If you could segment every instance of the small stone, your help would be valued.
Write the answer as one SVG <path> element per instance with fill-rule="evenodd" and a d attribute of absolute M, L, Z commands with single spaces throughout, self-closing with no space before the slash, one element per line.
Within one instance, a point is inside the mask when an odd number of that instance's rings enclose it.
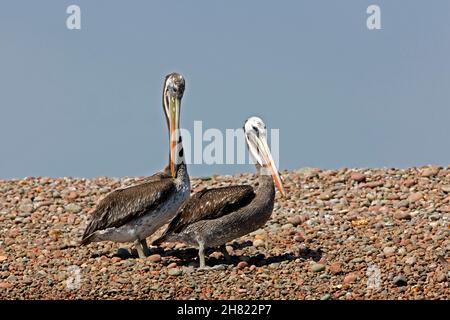
<path fill-rule="evenodd" d="M 264 240 L 265 239 L 265 235 L 263 234 L 256 234 L 255 236 L 255 240 L 259 240 L 257 239 L 261 240 Z"/>
<path fill-rule="evenodd" d="M 335 262 L 331 264 L 329 268 L 330 273 L 334 274 L 334 275 L 338 274 L 342 272 L 342 264 L 339 262 Z"/>
<path fill-rule="evenodd" d="M 407 200 L 411 203 L 413 203 L 422 199 L 423 198 L 423 194 L 421 192 L 418 192 L 411 194 L 408 198 Z"/>
<path fill-rule="evenodd" d="M 293 226 L 293 224 L 289 223 L 285 224 L 281 227 L 281 229 L 286 230 L 288 230 L 292 228 Z"/>
<path fill-rule="evenodd" d="M 357 182 L 364 182 L 366 180 L 366 176 L 364 174 L 357 172 L 352 172 L 350 176 L 350 179 Z"/>
<path fill-rule="evenodd" d="M 220 258 L 222 255 L 222 253 L 217 251 L 212 252 L 209 256 L 209 257 L 217 259 L 221 259 Z"/>
<path fill-rule="evenodd" d="M 25 277 L 27 276 L 23 277 L 22 282 L 27 285 L 31 284 L 33 282 L 31 278 L 29 277 Z"/>
<path fill-rule="evenodd" d="M 429 167 L 431 168 L 427 168 L 423 170 L 422 169 L 421 176 L 424 177 L 432 177 L 439 173 L 440 169 L 436 167 Z"/>
<path fill-rule="evenodd" d="M 416 258 L 414 257 L 410 257 L 406 259 L 405 262 L 406 264 L 410 265 L 414 265 L 416 262 Z"/>
<path fill-rule="evenodd" d="M 67 197 L 67 200 L 72 201 L 73 201 L 78 198 L 78 194 L 75 192 L 71 192 L 67 195 L 66 199 Z"/>
<path fill-rule="evenodd" d="M 390 246 L 386 247 L 383 249 L 383 253 L 387 256 L 390 256 L 394 254 L 396 250 L 396 247 L 388 247 Z"/>
<path fill-rule="evenodd" d="M 265 243 L 264 242 L 263 240 L 258 239 L 253 241 L 253 246 L 256 247 L 263 247 Z"/>
<path fill-rule="evenodd" d="M 227 269 L 227 265 L 225 264 L 216 264 L 218 265 L 213 265 L 215 266 L 211 267 L 211 269 L 216 270 L 223 270 Z"/>
<path fill-rule="evenodd" d="M 440 219 L 440 215 L 437 213 L 430 215 L 429 218 L 431 221 L 436 221 Z"/>
<path fill-rule="evenodd" d="M 81 207 L 75 204 L 71 203 L 72 204 L 69 204 L 65 206 L 64 207 L 65 210 L 73 213 L 79 213 L 81 211 Z"/>
<path fill-rule="evenodd" d="M 357 279 L 357 275 L 353 273 L 350 273 L 348 274 L 344 277 L 343 282 L 345 284 L 349 284 L 355 282 Z"/>
<path fill-rule="evenodd" d="M 407 285 L 407 281 L 406 277 L 402 275 L 397 275 L 399 276 L 394 277 L 393 281 L 395 285 L 400 287 L 401 286 L 405 286 Z"/>
<path fill-rule="evenodd" d="M 176 262 L 174 262 L 170 263 L 167 267 L 169 269 L 174 268 L 178 265 L 177 264 Z"/>
<path fill-rule="evenodd" d="M 325 265 L 323 264 L 317 263 L 315 263 L 311 265 L 311 270 L 314 272 L 320 272 L 325 270 Z"/>
<path fill-rule="evenodd" d="M 171 276 L 178 276 L 182 274 L 182 270 L 178 268 L 172 268 L 168 270 L 168 274 Z"/>
<path fill-rule="evenodd" d="M 442 191 L 446 193 L 450 193 L 450 185 L 443 185 L 441 188 Z"/>
<path fill-rule="evenodd" d="M 444 272 L 440 272 L 436 274 L 436 280 L 438 283 L 445 282 L 447 279 L 446 274 Z"/>
<path fill-rule="evenodd" d="M 400 208 L 409 207 L 409 203 L 410 204 L 408 200 L 404 199 L 406 200 L 402 200 L 398 202 L 393 206 L 396 208 Z"/>
<path fill-rule="evenodd" d="M 0 289 L 8 289 L 12 287 L 14 286 L 10 283 L 6 282 L 0 282 Z"/>
<path fill-rule="evenodd" d="M 324 295 L 319 299 L 323 300 L 327 300 L 331 299 L 331 295 L 330 294 L 326 294 Z"/>
<path fill-rule="evenodd" d="M 409 212 L 405 212 L 402 211 L 394 213 L 393 217 L 396 219 L 401 220 L 410 220 L 412 218 L 410 213 Z"/>
<path fill-rule="evenodd" d="M 0 262 L 2 262 L 6 260 L 7 260 L 7 256 L 3 255 L 0 255 Z"/>
<path fill-rule="evenodd" d="M 187 246 L 183 243 L 177 243 L 174 248 L 177 250 L 181 249 L 186 247 Z"/>
<path fill-rule="evenodd" d="M 62 232 L 61 230 L 57 229 L 51 229 L 48 233 L 50 237 L 54 239 L 55 240 L 56 240 L 61 236 Z"/>
<path fill-rule="evenodd" d="M 130 282 L 130 279 L 126 278 L 118 277 L 116 280 L 116 282 L 123 284 L 126 284 Z"/>
<path fill-rule="evenodd" d="M 239 269 L 243 269 L 247 267 L 248 267 L 248 263 L 244 261 L 242 261 L 238 263 L 237 268 Z"/>
<path fill-rule="evenodd" d="M 156 263 L 154 262 L 157 262 L 161 261 L 161 256 L 158 254 L 154 254 L 147 257 L 147 259 L 148 261 Z"/>
<path fill-rule="evenodd" d="M 232 246 L 228 245 L 227 244 L 226 249 L 228 253 L 228 254 L 233 255 L 234 253 L 234 248 Z"/>
<path fill-rule="evenodd" d="M 330 193 L 324 192 L 325 193 L 321 193 L 319 196 L 319 199 L 322 200 L 328 200 L 332 198 L 330 197 L 332 197 Z"/>
<path fill-rule="evenodd" d="M 24 204 L 20 206 L 19 209 L 22 213 L 31 213 L 33 210 L 33 205 L 31 204 Z"/>
<path fill-rule="evenodd" d="M 116 263 L 121 261 L 122 259 L 119 257 L 114 257 L 111 259 L 112 263 Z"/>
<path fill-rule="evenodd" d="M 408 179 L 404 181 L 403 185 L 407 187 L 408 188 L 409 188 L 416 184 L 417 183 L 415 179 Z"/>
<path fill-rule="evenodd" d="M 300 215 L 296 215 L 292 217 L 290 217 L 286 220 L 294 226 L 300 225 L 302 222 L 302 217 Z"/>
<path fill-rule="evenodd" d="M 305 167 L 297 170 L 296 169 L 296 173 L 301 175 L 306 178 L 314 178 L 319 176 L 319 172 L 322 171 L 318 168 Z"/>

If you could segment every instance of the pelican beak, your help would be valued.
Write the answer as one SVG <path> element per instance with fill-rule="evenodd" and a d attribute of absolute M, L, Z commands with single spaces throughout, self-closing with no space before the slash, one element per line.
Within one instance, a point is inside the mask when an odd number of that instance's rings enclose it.
<path fill-rule="evenodd" d="M 279 173 L 276 167 L 274 162 L 269 148 L 266 139 L 262 139 L 258 137 L 256 139 L 260 153 L 261 156 L 264 161 L 265 165 L 265 167 L 269 169 L 274 181 L 277 188 L 283 197 L 285 197 L 286 196 Z"/>
<path fill-rule="evenodd" d="M 169 114 L 170 120 L 169 118 L 170 141 L 170 168 L 172 177 L 174 178 L 176 177 L 175 166 L 175 160 L 176 162 L 175 154 L 177 145 L 179 138 L 179 126 L 180 104 L 180 99 L 176 97 L 169 96 Z"/>

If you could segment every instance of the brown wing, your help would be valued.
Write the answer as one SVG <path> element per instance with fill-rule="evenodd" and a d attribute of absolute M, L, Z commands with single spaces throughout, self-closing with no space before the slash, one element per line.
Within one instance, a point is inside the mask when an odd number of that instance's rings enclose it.
<path fill-rule="evenodd" d="M 255 196 L 253 187 L 249 185 L 241 185 L 237 186 L 231 186 L 204 190 L 195 194 L 181 206 L 177 214 L 169 225 L 162 238 L 166 235 L 172 233 L 179 233 L 187 226 L 198 221 L 203 220 L 215 219 L 235 211 L 249 204 Z"/>
<path fill-rule="evenodd" d="M 118 227 L 123 225 L 131 220 L 141 216 L 150 211 L 153 210 L 166 201 L 171 194 L 176 191 L 173 179 L 164 178 L 142 183 L 131 187 L 116 190 L 107 195 L 98 205 L 93 214 L 90 222 L 86 229 L 82 238 L 82 243 L 93 233 L 98 230 L 103 230 L 112 227 Z"/>

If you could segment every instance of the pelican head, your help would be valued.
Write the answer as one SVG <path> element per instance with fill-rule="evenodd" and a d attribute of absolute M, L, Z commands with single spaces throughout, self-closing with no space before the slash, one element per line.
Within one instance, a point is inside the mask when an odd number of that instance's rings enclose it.
<path fill-rule="evenodd" d="M 181 103 L 185 88 L 185 81 L 182 75 L 175 73 L 171 73 L 166 76 L 164 84 L 163 95 L 163 105 L 169 130 L 170 142 L 170 168 L 172 176 L 176 177 L 175 162 L 175 154 L 177 143 L 180 143 L 179 123 Z"/>
<path fill-rule="evenodd" d="M 251 117 L 244 123 L 244 130 L 247 144 L 250 152 L 255 161 L 263 168 L 263 172 L 269 172 L 272 176 L 276 186 L 280 192 L 282 196 L 286 196 L 285 195 L 284 189 L 277 169 L 274 162 L 269 148 L 267 142 L 267 135 L 266 126 L 262 120 L 258 117 Z"/>

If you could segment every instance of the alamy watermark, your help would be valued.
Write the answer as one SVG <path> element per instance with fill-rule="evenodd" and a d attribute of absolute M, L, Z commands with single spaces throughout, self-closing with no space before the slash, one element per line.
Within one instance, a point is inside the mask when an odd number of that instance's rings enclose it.
<path fill-rule="evenodd" d="M 366 25 L 369 30 L 380 30 L 381 28 L 381 10 L 379 6 L 377 5 L 371 5 L 367 8 L 366 13 L 370 15 L 369 16 L 366 21 Z"/>
<path fill-rule="evenodd" d="M 67 29 L 72 30 L 81 30 L 81 8 L 77 5 L 73 4 L 68 6 L 65 13 L 70 15 L 66 19 L 66 25 Z M 367 7 L 366 12 L 369 15 L 366 21 L 366 25 L 369 30 L 381 30 L 381 9 L 379 5 L 373 4 Z"/>
<path fill-rule="evenodd" d="M 66 281 L 66 286 L 68 290 L 78 290 L 81 286 L 82 279 L 81 276 L 81 270 L 78 266 L 74 265 L 68 267 L 67 271 L 69 275 Z"/>
<path fill-rule="evenodd" d="M 376 264 L 371 264 L 368 268 L 366 272 L 366 275 L 368 279 L 367 282 L 367 287 L 368 289 L 377 290 L 381 288 L 381 272 L 379 268 Z"/>
<path fill-rule="evenodd" d="M 215 128 L 209 128 L 204 130 L 202 121 L 194 121 L 193 133 L 186 129 L 182 128 L 179 130 L 182 140 L 184 155 L 184 160 L 186 164 L 254 164 L 253 158 L 248 155 L 244 130 L 242 128 L 234 129 L 225 129 L 225 131 Z M 268 129 L 268 142 L 275 165 L 278 167 L 279 161 L 279 148 L 280 134 L 279 129 Z"/>
<path fill-rule="evenodd" d="M 71 5 L 67 7 L 66 12 L 69 15 L 66 20 L 66 25 L 67 29 L 72 30 L 80 30 L 81 28 L 81 8 L 77 5 Z"/>

